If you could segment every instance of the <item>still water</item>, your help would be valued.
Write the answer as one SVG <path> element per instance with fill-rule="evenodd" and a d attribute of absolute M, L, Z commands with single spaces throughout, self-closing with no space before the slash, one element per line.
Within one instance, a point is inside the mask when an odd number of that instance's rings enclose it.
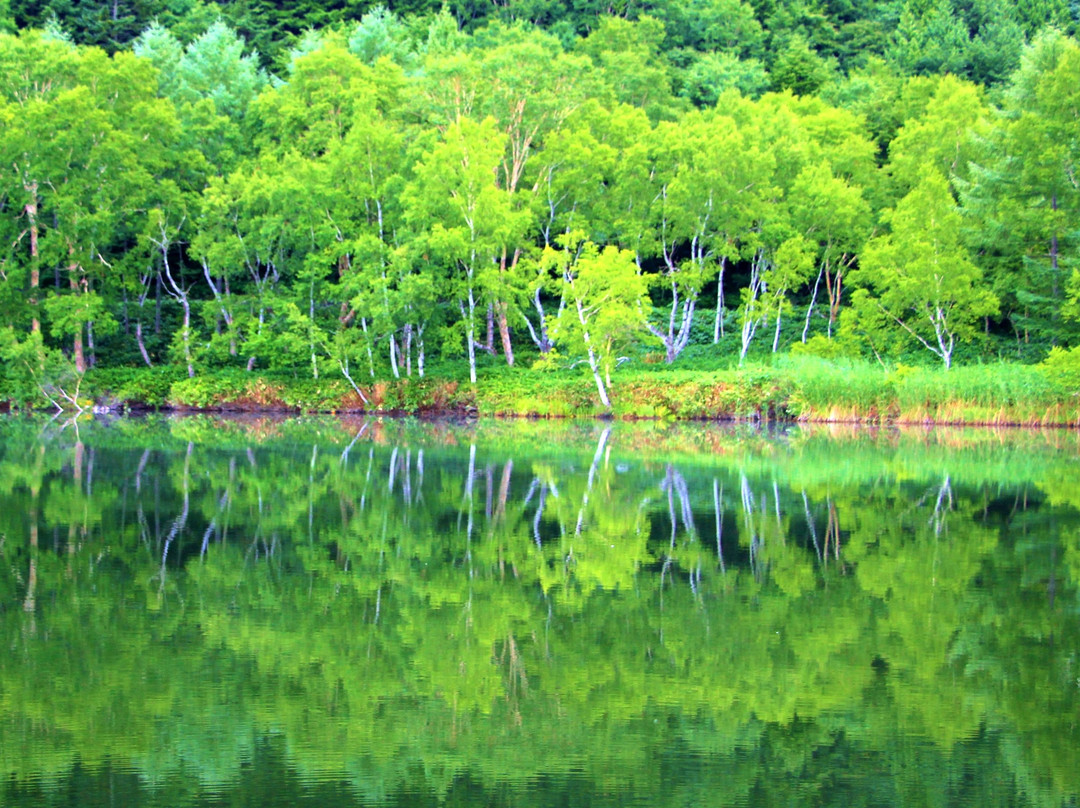
<path fill-rule="evenodd" d="M 787 430 L 589 423 L 460 424 L 318 419 L 231 421 L 194 417 L 81 423 L 0 420 L 0 806 L 846 806 L 1076 806 L 1080 797 L 1080 439 L 1075 432 Z"/>

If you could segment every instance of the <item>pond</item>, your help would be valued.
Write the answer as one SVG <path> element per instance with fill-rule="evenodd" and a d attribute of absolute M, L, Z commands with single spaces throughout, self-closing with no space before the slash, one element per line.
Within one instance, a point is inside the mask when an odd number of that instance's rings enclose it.
<path fill-rule="evenodd" d="M 570 422 L 458 423 L 318 418 L 229 420 L 200 416 L 69 423 L 8 417 L 0 430 L 0 806 L 791 806 L 1075 806 L 1080 796 L 1080 439 L 1076 432 L 821 429 Z"/>

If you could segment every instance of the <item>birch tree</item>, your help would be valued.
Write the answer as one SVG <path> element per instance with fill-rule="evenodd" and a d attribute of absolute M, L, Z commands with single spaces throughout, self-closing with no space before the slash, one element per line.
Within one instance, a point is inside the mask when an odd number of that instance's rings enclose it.
<path fill-rule="evenodd" d="M 975 337 L 980 319 L 997 312 L 998 301 L 992 292 L 982 287 L 982 273 L 972 261 L 962 240 L 961 220 L 945 178 L 933 170 L 926 172 L 917 186 L 903 198 L 894 210 L 885 212 L 883 218 L 890 227 L 891 233 L 872 240 L 863 253 L 856 283 L 862 287 L 858 305 L 893 322 L 901 331 L 940 359 L 947 370 L 951 367 L 957 342 Z"/>
<path fill-rule="evenodd" d="M 543 260 L 559 271 L 567 304 L 555 327 L 556 340 L 567 346 L 571 354 L 584 355 L 597 387 L 599 398 L 605 409 L 611 410 L 610 388 L 612 371 L 617 361 L 617 349 L 626 340 L 640 335 L 647 320 L 646 280 L 637 272 L 637 265 L 633 252 L 609 245 L 602 250 L 590 241 L 573 244 L 572 238 L 564 239 L 562 251 L 547 249 Z"/>

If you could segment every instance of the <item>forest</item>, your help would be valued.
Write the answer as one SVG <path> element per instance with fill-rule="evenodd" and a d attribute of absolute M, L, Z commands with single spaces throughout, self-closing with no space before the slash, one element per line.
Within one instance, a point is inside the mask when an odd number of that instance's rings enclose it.
<path fill-rule="evenodd" d="M 1080 7 L 1060 0 L 751 0 L 555 3 L 548 0 L 371 3 L 0 0 L 0 398 L 14 405 L 82 408 L 87 396 L 105 392 L 155 403 L 206 403 L 231 383 L 255 400 L 259 389 L 302 382 L 325 409 L 378 406 L 388 385 L 438 378 L 457 391 L 511 383 L 537 397 L 571 377 L 604 412 L 617 407 L 619 381 L 678 371 L 693 375 L 756 368 L 840 368 L 839 377 L 875 372 L 896 384 L 920 372 L 957 379 L 955 366 L 977 367 L 995 391 L 1003 378 L 1043 379 L 1049 401 L 1075 403 L 1080 380 L 1080 181 L 1080 47 L 1074 38 Z"/>

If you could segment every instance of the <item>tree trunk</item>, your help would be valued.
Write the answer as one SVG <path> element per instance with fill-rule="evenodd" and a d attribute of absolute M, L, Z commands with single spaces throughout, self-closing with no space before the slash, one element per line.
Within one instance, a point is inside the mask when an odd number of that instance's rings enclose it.
<path fill-rule="evenodd" d="M 765 267 L 765 259 L 763 250 L 759 249 L 751 263 L 751 274 L 748 295 L 743 312 L 742 341 L 739 362 L 741 366 L 747 354 L 749 346 L 763 318 L 758 312 L 758 303 L 761 295 L 765 290 L 763 275 Z"/>
<path fill-rule="evenodd" d="M 155 285 L 155 309 L 154 330 L 155 336 L 160 335 L 161 331 L 161 301 L 162 283 L 160 275 L 157 275 Z"/>
<path fill-rule="evenodd" d="M 471 285 L 468 292 L 468 315 L 466 341 L 470 376 L 470 383 L 475 386 L 476 382 L 475 334 L 475 299 Z"/>
<path fill-rule="evenodd" d="M 183 323 L 183 334 L 182 332 L 185 359 L 187 366 L 187 373 L 189 378 L 194 378 L 195 374 L 190 347 L 191 328 L 190 330 L 191 315 L 190 304 L 185 294 L 181 300 L 184 314 Z"/>
<path fill-rule="evenodd" d="M 824 268 L 824 274 L 829 302 L 829 313 L 827 323 L 827 335 L 830 340 L 838 314 L 842 289 L 842 275 L 843 265 L 842 261 L 837 263 L 835 274 L 831 273 L 827 264 Z"/>
<path fill-rule="evenodd" d="M 37 313 L 37 298 L 36 291 L 40 285 L 40 273 L 38 264 L 39 250 L 39 237 L 37 221 L 38 206 L 37 201 L 37 184 L 33 183 L 25 189 L 31 194 L 31 200 L 25 205 L 25 210 L 29 224 L 31 259 L 30 284 L 31 290 L 30 303 L 33 313 L 31 325 L 33 334 L 40 332 L 40 323 Z"/>
<path fill-rule="evenodd" d="M 714 323 L 714 335 L 713 344 L 717 344 L 724 335 L 723 322 L 723 311 L 724 303 L 723 284 L 726 265 L 726 257 L 721 259 L 718 273 L 717 302 Z"/>
<path fill-rule="evenodd" d="M 84 374 L 87 369 L 83 343 L 83 325 L 80 323 L 74 334 L 73 341 L 73 356 L 77 373 Z M 69 266 L 69 281 L 73 294 L 77 295 L 80 293 L 79 288 L 79 282 L 76 275 L 78 267 L 74 264 Z"/>
<path fill-rule="evenodd" d="M 812 314 L 815 306 L 819 287 L 824 269 L 819 269 L 819 273 L 813 287 L 811 299 L 808 305 L 801 339 L 802 343 L 806 344 Z"/>
<path fill-rule="evenodd" d="M 777 312 L 776 325 L 772 350 L 773 354 L 777 353 L 781 330 L 782 310 L 783 300 L 782 298 L 778 303 Z"/>
<path fill-rule="evenodd" d="M 841 301 L 843 277 L 839 270 L 835 276 L 835 290 L 834 298 L 831 304 L 830 313 L 829 328 L 828 332 L 830 339 L 832 335 L 832 329 L 837 320 Z"/>
<path fill-rule="evenodd" d="M 587 322 L 581 302 L 577 299 L 576 304 L 579 321 L 582 327 L 582 334 L 588 357 L 590 368 L 593 374 L 597 387 L 600 399 L 606 409 L 611 410 L 611 404 L 600 370 L 587 327 Z"/>
<path fill-rule="evenodd" d="M 588 354 L 591 368 L 601 401 L 604 407 L 609 410 L 611 409 L 611 403 L 607 393 L 603 379 L 598 366 L 592 346 L 588 345 Z"/>
<path fill-rule="evenodd" d="M 510 337 L 506 313 L 508 308 L 506 303 L 500 302 L 497 306 L 497 316 L 498 326 L 504 352 L 508 366 L 514 366 L 514 355 Z"/>
<path fill-rule="evenodd" d="M 546 354 L 550 352 L 552 345 L 548 335 L 545 312 L 540 298 L 541 288 L 535 288 L 533 297 L 534 307 L 538 316 L 538 327 L 534 327 L 532 323 L 523 312 L 522 316 L 532 340 L 542 354 Z"/>
<path fill-rule="evenodd" d="M 136 323 L 136 339 L 139 350 L 142 357 L 147 366 L 152 367 L 152 362 L 144 343 L 142 329 L 141 317 Z"/>
<path fill-rule="evenodd" d="M 389 350 L 392 372 L 395 379 L 400 378 L 397 357 L 397 347 L 395 334 L 391 333 L 389 337 Z"/>
<path fill-rule="evenodd" d="M 540 298 L 540 289 L 538 288 L 535 293 L 535 302 L 540 318 L 539 327 L 540 325 L 540 351 L 545 354 L 550 352 L 552 346 L 547 327 L 547 322 Z"/>
<path fill-rule="evenodd" d="M 688 343 L 696 303 L 696 296 L 690 295 L 684 300 L 680 301 L 676 284 L 672 282 L 673 300 L 665 332 L 646 321 L 646 328 L 665 346 L 665 360 L 667 364 L 672 364 Z M 682 311 L 677 331 L 676 324 L 677 314 Z"/>
<path fill-rule="evenodd" d="M 494 355 L 494 307 L 490 303 L 487 308 L 486 323 L 486 333 L 485 342 L 483 346 L 484 350 L 489 354 Z"/>

